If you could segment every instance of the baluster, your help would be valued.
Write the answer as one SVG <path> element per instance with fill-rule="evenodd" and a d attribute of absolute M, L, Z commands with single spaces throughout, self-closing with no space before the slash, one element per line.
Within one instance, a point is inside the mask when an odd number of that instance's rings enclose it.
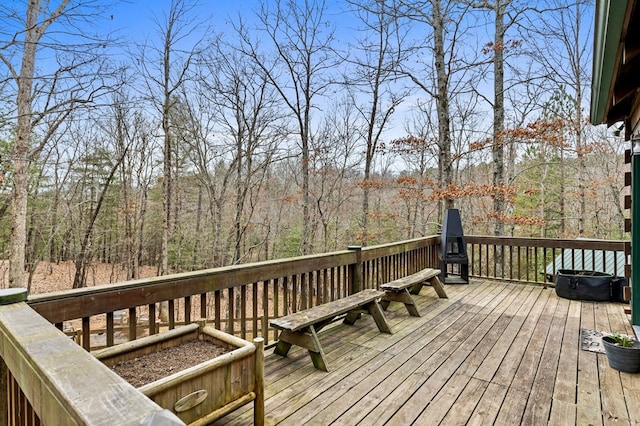
<path fill-rule="evenodd" d="M 156 328 L 157 330 L 156 321 L 156 307 L 155 303 L 153 303 L 148 305 L 148 325 L 149 335 L 157 334 L 156 333 Z"/>
<path fill-rule="evenodd" d="M 332 301 L 336 299 L 336 283 L 337 285 L 336 279 L 337 269 L 333 266 L 330 271 L 330 300 Z"/>
<path fill-rule="evenodd" d="M 298 298 L 297 294 L 298 282 L 298 276 L 293 274 L 292 279 L 292 312 L 297 312 L 298 310 Z"/>
<path fill-rule="evenodd" d="M 91 347 L 90 338 L 90 317 L 83 317 L 82 320 L 82 343 L 83 347 L 86 351 L 90 351 Z"/>
<path fill-rule="evenodd" d="M 537 282 L 537 278 L 538 272 L 540 268 L 541 247 L 534 246 L 532 248 L 533 256 L 532 265 L 530 265 L 530 272 L 532 275 L 530 278 L 529 282 L 534 284 Z"/>
<path fill-rule="evenodd" d="M 474 276 L 478 273 L 475 270 L 475 262 L 476 244 L 472 243 L 470 249 L 471 247 L 470 254 L 470 266 L 469 264 L 470 270 L 470 276 Z"/>
<path fill-rule="evenodd" d="M 322 284 L 323 288 L 322 293 L 323 294 L 322 301 L 324 303 L 328 302 L 330 300 L 329 289 L 329 285 L 328 281 L 329 277 L 329 271 L 326 267 L 322 272 Z"/>
<path fill-rule="evenodd" d="M 246 340 L 246 335 L 247 331 L 246 326 L 246 319 L 247 291 L 247 286 L 243 284 L 241 287 L 240 313 L 240 328 L 241 338 Z"/>
<path fill-rule="evenodd" d="M 207 293 L 201 293 L 200 296 L 200 318 L 207 318 Z"/>
<path fill-rule="evenodd" d="M 502 245 L 500 245 L 499 255 L 500 265 L 500 271 L 501 277 L 504 281 L 505 275 L 505 247 L 503 243 Z"/>
<path fill-rule="evenodd" d="M 191 296 L 185 296 L 184 299 L 185 325 L 190 323 L 192 322 L 192 318 L 191 309 L 192 309 L 191 302 Z"/>
<path fill-rule="evenodd" d="M 509 279 L 513 281 L 514 280 L 513 267 L 513 263 L 514 247 L 511 245 L 509 245 Z"/>
<path fill-rule="evenodd" d="M 133 308 L 129 308 L 129 340 L 131 341 L 136 340 L 137 336 L 136 337 L 137 331 L 137 311 L 135 307 L 131 307 Z"/>
<path fill-rule="evenodd" d="M 227 289 L 228 296 L 227 321 L 227 332 L 230 334 L 234 334 L 234 323 L 235 319 L 234 312 L 235 306 L 234 291 L 233 287 Z"/>
<path fill-rule="evenodd" d="M 114 345 L 114 314 L 112 311 L 106 313 L 106 346 L 110 346 L 109 347 Z"/>
<path fill-rule="evenodd" d="M 172 299 L 168 301 L 168 312 L 169 316 L 168 319 L 169 323 L 168 326 L 170 330 L 175 328 L 175 303 L 174 299 Z"/>
<path fill-rule="evenodd" d="M 530 281 L 531 258 L 531 247 L 527 247 L 526 266 L 525 264 L 526 270 L 526 281 Z"/>
<path fill-rule="evenodd" d="M 302 310 L 306 309 L 312 306 L 312 300 L 311 302 L 312 293 L 309 274 L 307 273 L 301 273 L 300 276 L 300 306 Z"/>
<path fill-rule="evenodd" d="M 289 309 L 289 291 L 288 278 L 286 275 L 283 279 L 283 311 L 282 315 L 288 315 L 288 314 L 293 312 L 293 311 Z"/>
<path fill-rule="evenodd" d="M 252 326 L 253 330 L 252 334 L 252 338 L 255 338 L 259 336 L 258 331 L 258 317 L 259 313 L 258 306 L 260 301 L 259 292 L 259 286 L 258 282 L 254 282 L 252 289 Z M 268 288 L 267 289 L 266 281 L 267 280 L 263 281 L 263 287 L 262 310 L 263 314 L 268 308 L 267 302 L 268 298 L 266 297 Z"/>
<path fill-rule="evenodd" d="M 543 255 L 542 264 L 540 270 L 543 271 L 542 276 L 537 279 L 541 280 L 543 287 L 547 289 L 546 270 L 547 265 L 551 260 L 550 256 L 551 248 L 549 247 L 543 247 Z"/>
<path fill-rule="evenodd" d="M 215 328 L 221 330 L 221 291 L 217 289 L 214 293 L 214 320 Z"/>
<path fill-rule="evenodd" d="M 261 335 L 268 343 L 268 322 L 270 317 L 269 312 L 269 300 L 270 284 L 271 280 L 264 280 L 262 283 L 262 319 L 260 331 L 258 335 L 258 314 L 259 316 L 258 303 L 259 298 L 258 289 L 259 283 L 254 283 L 255 288 L 254 295 L 254 311 L 253 315 L 254 319 L 254 330 L 253 337 L 255 338 Z M 274 296 L 274 298 L 274 304 L 278 304 Z"/>

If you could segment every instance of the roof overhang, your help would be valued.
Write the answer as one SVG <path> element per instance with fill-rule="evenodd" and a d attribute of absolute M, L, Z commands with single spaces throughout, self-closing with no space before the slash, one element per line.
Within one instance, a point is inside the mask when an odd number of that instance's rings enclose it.
<path fill-rule="evenodd" d="M 590 123 L 597 124 L 606 123 L 610 125 L 629 117 L 632 108 L 640 85 L 640 22 L 636 6 L 637 0 L 596 0 L 596 24 L 594 38 L 594 49 Z"/>

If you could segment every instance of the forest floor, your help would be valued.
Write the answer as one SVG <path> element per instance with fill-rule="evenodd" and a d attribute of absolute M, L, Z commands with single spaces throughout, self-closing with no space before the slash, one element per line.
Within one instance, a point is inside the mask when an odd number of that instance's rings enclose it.
<path fill-rule="evenodd" d="M 70 261 L 56 263 L 46 262 L 40 262 L 32 279 L 29 294 L 39 294 L 56 291 L 67 290 L 72 289 L 73 282 L 75 271 L 75 267 L 74 263 Z M 98 285 L 126 281 L 126 271 L 119 265 L 97 263 L 90 266 L 87 281 L 87 286 L 90 287 Z M 0 260 L 0 288 L 8 288 L 9 264 L 8 260 Z M 149 266 L 140 267 L 140 278 L 152 277 L 157 275 L 157 268 Z"/>

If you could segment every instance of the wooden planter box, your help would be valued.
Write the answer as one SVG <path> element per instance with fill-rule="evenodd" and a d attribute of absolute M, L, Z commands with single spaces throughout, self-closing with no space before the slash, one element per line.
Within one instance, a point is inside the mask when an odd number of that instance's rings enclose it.
<path fill-rule="evenodd" d="M 171 410 L 184 422 L 191 425 L 206 425 L 250 402 L 254 401 L 254 424 L 261 426 L 264 422 L 264 396 L 263 392 L 264 366 L 263 338 L 258 338 L 251 343 L 211 327 L 204 325 L 204 321 L 166 332 L 150 336 L 94 352 L 95 356 L 109 367 L 162 349 L 180 345 L 195 338 L 207 340 L 234 348 L 232 351 L 138 388 L 138 390 L 164 408 Z"/>

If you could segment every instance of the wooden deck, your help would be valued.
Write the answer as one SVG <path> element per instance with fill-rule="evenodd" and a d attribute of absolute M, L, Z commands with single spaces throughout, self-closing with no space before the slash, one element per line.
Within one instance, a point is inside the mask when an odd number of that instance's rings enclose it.
<path fill-rule="evenodd" d="M 314 368 L 305 350 L 293 350 L 284 358 L 267 352 L 265 374 L 266 424 L 273 425 L 411 425 L 461 424 L 532 425 L 579 425 L 640 424 L 640 375 L 619 373 L 609 367 L 605 355 L 580 350 L 580 328 L 632 333 L 623 305 L 572 301 L 557 297 L 553 289 L 544 290 L 540 287 L 472 280 L 470 285 L 446 285 L 449 299 L 439 299 L 434 290 L 427 287 L 415 298 L 423 317 L 410 317 L 402 304 L 393 303 L 386 314 L 394 334 L 380 334 L 373 321 L 359 321 L 353 326 L 339 324 L 323 331 L 319 336 L 333 371 L 326 373 Z M 214 423 L 236 425 L 252 424 L 252 411 L 250 405 Z"/>

